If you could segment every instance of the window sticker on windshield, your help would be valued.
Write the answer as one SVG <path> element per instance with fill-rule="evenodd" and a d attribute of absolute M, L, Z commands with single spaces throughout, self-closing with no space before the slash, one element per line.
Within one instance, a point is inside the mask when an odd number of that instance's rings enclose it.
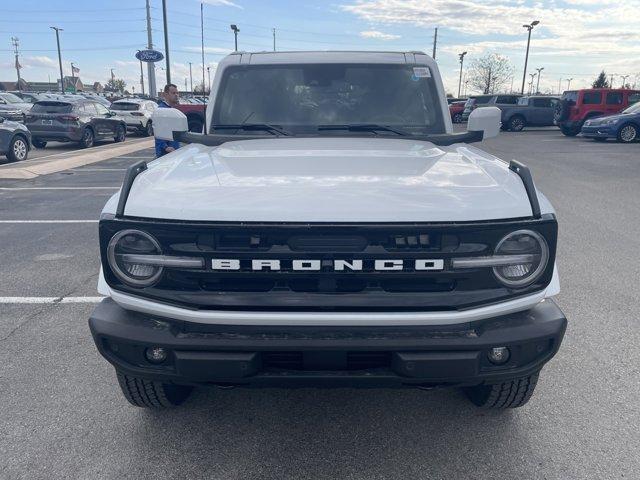
<path fill-rule="evenodd" d="M 431 76 L 429 69 L 426 67 L 414 67 L 413 69 L 413 73 L 414 77 L 419 78 L 430 78 Z"/>

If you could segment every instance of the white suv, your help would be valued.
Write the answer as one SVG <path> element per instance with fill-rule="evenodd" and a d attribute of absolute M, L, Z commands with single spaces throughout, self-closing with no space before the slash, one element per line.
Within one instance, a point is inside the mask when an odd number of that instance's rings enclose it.
<path fill-rule="evenodd" d="M 520 407 L 531 398 L 540 371 L 559 349 L 568 322 L 552 298 L 560 291 L 556 268 L 557 220 L 551 204 L 535 187 L 527 167 L 515 161 L 505 162 L 469 144 L 499 135 L 501 111 L 493 106 L 471 112 L 466 133 L 454 133 L 436 61 L 421 52 L 267 52 L 231 54 L 219 64 L 207 109 L 206 135 L 188 132 L 188 118 L 177 109 L 159 108 L 153 116 L 156 137 L 188 144 L 148 164 L 144 160 L 129 167 L 121 191 L 110 199 L 100 217 L 99 231 L 102 266 L 98 289 L 106 297 L 92 313 L 89 323 L 98 351 L 114 365 L 123 394 L 134 406 L 159 408 L 181 404 L 194 386 L 298 387 L 305 386 L 411 387 L 415 388 L 462 387 L 475 405 L 488 408 Z"/>
<path fill-rule="evenodd" d="M 153 130 L 151 117 L 153 113 L 157 108 L 156 102 L 148 100 L 128 99 L 122 99 L 112 103 L 110 109 L 118 114 L 126 122 L 128 131 L 136 131 L 146 136 L 153 136 Z"/>

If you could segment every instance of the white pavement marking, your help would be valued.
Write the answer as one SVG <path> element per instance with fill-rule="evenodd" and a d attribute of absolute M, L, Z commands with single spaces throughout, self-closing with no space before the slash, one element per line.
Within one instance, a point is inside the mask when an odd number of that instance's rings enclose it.
<path fill-rule="evenodd" d="M 0 220 L 0 224 L 59 224 L 82 223 L 98 223 L 100 220 Z"/>
<path fill-rule="evenodd" d="M 0 190 L 5 191 L 33 190 L 102 190 L 106 189 L 115 190 L 120 189 L 120 186 L 89 186 L 85 187 L 0 187 Z"/>
<path fill-rule="evenodd" d="M 97 296 L 95 297 L 0 297 L 0 304 L 59 304 L 82 303 L 97 303 L 106 297 Z"/>

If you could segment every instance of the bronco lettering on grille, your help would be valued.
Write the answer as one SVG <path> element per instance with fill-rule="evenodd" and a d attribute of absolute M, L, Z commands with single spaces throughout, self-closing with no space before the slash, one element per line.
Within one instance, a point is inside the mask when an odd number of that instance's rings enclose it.
<path fill-rule="evenodd" d="M 251 259 L 246 261 L 246 267 L 254 271 L 320 271 L 324 269 L 336 271 L 402 271 L 406 270 L 431 271 L 440 271 L 444 269 L 444 259 L 420 259 L 409 261 L 398 259 L 372 260 L 372 268 L 365 268 L 364 261 L 360 259 L 349 260 L 345 259 L 339 259 L 324 261 L 317 259 L 292 259 L 285 267 L 280 259 Z M 212 259 L 212 269 L 218 271 L 236 271 L 241 270 L 242 266 L 240 259 Z"/>

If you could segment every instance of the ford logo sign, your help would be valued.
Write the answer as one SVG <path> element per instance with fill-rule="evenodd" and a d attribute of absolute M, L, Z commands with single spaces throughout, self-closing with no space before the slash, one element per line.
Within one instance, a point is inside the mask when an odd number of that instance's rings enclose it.
<path fill-rule="evenodd" d="M 157 62 L 162 60 L 165 58 L 161 52 L 154 50 L 141 50 L 136 53 L 135 57 L 139 60 L 145 62 Z"/>

